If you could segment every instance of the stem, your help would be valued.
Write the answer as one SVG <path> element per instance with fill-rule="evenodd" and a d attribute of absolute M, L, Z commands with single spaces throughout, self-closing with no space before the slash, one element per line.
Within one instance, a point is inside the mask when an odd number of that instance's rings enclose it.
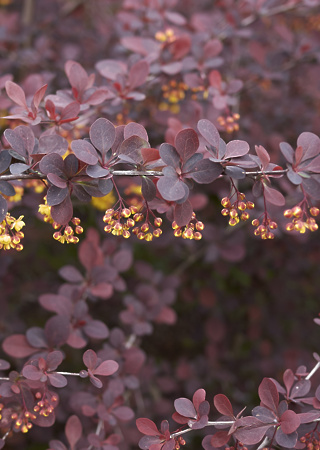
<path fill-rule="evenodd" d="M 229 425 L 233 425 L 235 421 L 207 421 L 209 422 L 205 425 L 208 426 L 214 426 Z M 187 433 L 191 431 L 196 431 L 191 428 L 188 428 L 177 432 L 170 435 L 170 438 L 174 438 L 183 434 Z"/>
<path fill-rule="evenodd" d="M 80 374 L 78 373 L 62 372 L 58 371 L 60 372 L 55 372 L 55 373 L 63 375 L 72 376 L 80 376 Z"/>
<path fill-rule="evenodd" d="M 313 376 L 315 372 L 319 369 L 320 365 L 320 361 L 317 362 L 317 363 L 311 371 L 306 377 L 305 379 L 308 380 Z"/>
<path fill-rule="evenodd" d="M 6 377 L 0 377 L 0 381 L 10 381 L 10 378 Z"/>

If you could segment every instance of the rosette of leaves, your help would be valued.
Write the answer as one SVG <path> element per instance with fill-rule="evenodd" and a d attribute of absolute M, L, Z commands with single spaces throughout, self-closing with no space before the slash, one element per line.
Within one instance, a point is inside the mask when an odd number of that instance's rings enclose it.
<path fill-rule="evenodd" d="M 174 421 L 180 424 L 188 424 L 189 427 L 193 429 L 199 429 L 203 428 L 207 425 L 208 421 L 208 416 L 210 409 L 209 402 L 205 400 L 206 393 L 204 389 L 198 389 L 193 396 L 192 402 L 186 398 L 179 398 L 175 400 L 174 405 L 176 412 L 172 416 Z"/>
<path fill-rule="evenodd" d="M 297 148 L 294 150 L 291 145 L 285 142 L 280 143 L 280 149 L 287 162 L 288 171 L 287 176 L 294 185 L 299 186 L 311 197 L 317 200 L 320 200 L 320 138 L 311 132 L 302 132 L 297 139 Z"/>
<path fill-rule="evenodd" d="M 59 351 L 53 351 L 48 354 L 45 358 L 40 357 L 34 360 L 29 361 L 24 367 L 22 371 L 23 376 L 29 380 L 44 382 L 49 382 L 53 386 L 59 388 L 65 387 L 67 384 L 67 379 L 63 375 L 56 372 L 56 370 L 61 363 L 62 363 L 63 357 L 62 353 Z"/>
<path fill-rule="evenodd" d="M 220 176 L 223 170 L 220 163 L 213 162 L 208 159 L 204 159 L 202 154 L 196 153 L 199 146 L 199 140 L 196 132 L 192 129 L 188 128 L 181 131 L 176 135 L 174 146 L 167 143 L 162 144 L 159 150 L 161 159 L 166 166 L 162 169 L 163 175 L 157 182 L 157 188 L 162 197 L 167 201 L 176 202 L 177 204 L 175 211 L 174 219 L 180 227 L 190 222 L 192 214 L 192 206 L 188 200 L 190 189 L 192 186 L 192 181 L 202 184 L 207 184 L 212 182 Z"/>
<path fill-rule="evenodd" d="M 241 140 L 233 140 L 227 143 L 221 138 L 217 129 L 208 119 L 201 119 L 197 125 L 198 129 L 203 138 L 209 143 L 206 147 L 211 156 L 208 159 L 216 163 L 220 163 L 224 170 L 224 174 L 225 174 L 235 179 L 242 179 L 246 177 L 246 172 L 243 168 L 252 168 L 257 166 L 257 164 L 248 153 L 250 148 L 248 142 Z"/>

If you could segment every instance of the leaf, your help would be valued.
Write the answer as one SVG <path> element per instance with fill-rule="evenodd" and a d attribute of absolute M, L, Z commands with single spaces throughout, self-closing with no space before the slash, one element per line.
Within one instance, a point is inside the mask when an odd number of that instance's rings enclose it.
<path fill-rule="evenodd" d="M 47 347 L 47 343 L 43 328 L 37 327 L 32 327 L 27 330 L 26 335 L 27 340 L 31 346 L 38 348 L 45 348 Z"/>
<path fill-rule="evenodd" d="M 84 325 L 83 330 L 84 331 L 86 335 L 93 339 L 104 339 L 108 337 L 109 336 L 109 332 L 108 328 L 102 321 L 98 320 L 90 320 Z"/>
<path fill-rule="evenodd" d="M 201 119 L 198 123 L 197 126 L 200 133 L 207 141 L 209 144 L 218 149 L 219 147 L 220 137 L 219 133 L 217 129 L 209 120 L 205 119 Z"/>
<path fill-rule="evenodd" d="M 160 433 L 155 423 L 151 420 L 147 418 L 138 418 L 136 421 L 136 425 L 138 429 L 141 433 L 146 435 L 149 436 L 158 436 Z"/>
<path fill-rule="evenodd" d="M 255 150 L 261 162 L 262 168 L 264 171 L 268 165 L 270 161 L 270 157 L 268 152 L 267 151 L 263 146 L 259 145 L 260 146 L 255 146 Z"/>
<path fill-rule="evenodd" d="M 235 424 L 237 428 L 234 434 L 235 438 L 242 442 L 243 444 L 248 445 L 254 445 L 260 442 L 270 427 L 270 425 L 266 425 L 262 422 L 254 417 L 248 416 L 237 420 Z"/>
<path fill-rule="evenodd" d="M 98 358 L 96 354 L 93 350 L 90 349 L 83 353 L 83 361 L 86 367 L 89 369 L 93 370 L 97 364 Z"/>
<path fill-rule="evenodd" d="M 147 202 L 151 202 L 156 196 L 157 190 L 156 192 L 156 187 L 152 180 L 149 178 L 145 176 L 144 176 L 142 177 L 141 178 L 141 192 L 144 198 Z"/>
<path fill-rule="evenodd" d="M 38 153 L 44 153 L 46 154 L 55 153 L 61 156 L 65 154 L 68 149 L 68 141 L 60 135 L 54 135 L 56 134 L 52 135 L 47 135 L 40 137 L 39 142 L 39 146 Z M 61 171 L 63 166 L 63 164 L 62 166 L 59 162 L 59 165 L 61 165 Z"/>
<path fill-rule="evenodd" d="M 225 156 L 224 154 L 225 159 L 230 158 L 240 157 L 246 155 L 249 151 L 250 148 L 248 143 L 246 141 L 238 140 L 234 140 L 229 142 L 228 142 L 226 146 L 226 151 Z"/>
<path fill-rule="evenodd" d="M 8 210 L 7 202 L 0 194 L 0 221 L 1 223 L 4 219 L 6 215 Z"/>
<path fill-rule="evenodd" d="M 39 302 L 42 307 L 47 310 L 57 313 L 58 315 L 70 317 L 73 310 L 73 306 L 72 301 L 68 298 L 61 295 L 51 294 L 44 294 L 39 297 Z"/>
<path fill-rule="evenodd" d="M 5 195 L 8 196 L 14 196 L 15 194 L 15 189 L 9 182 L 2 180 L 0 180 L 0 192 Z"/>
<path fill-rule="evenodd" d="M 38 350 L 30 346 L 25 336 L 21 334 L 15 334 L 8 337 L 4 340 L 2 344 L 2 348 L 4 352 L 11 356 L 15 358 L 22 358 L 27 357 L 31 355 Z"/>
<path fill-rule="evenodd" d="M 180 161 L 180 157 L 176 150 L 172 145 L 166 143 L 162 143 L 159 149 L 159 153 L 161 158 L 164 162 L 166 164 L 173 167 L 174 168 L 178 168 L 179 166 Z"/>
<path fill-rule="evenodd" d="M 56 373 L 49 373 L 51 374 L 47 374 L 50 381 L 51 385 L 57 388 L 61 388 L 66 386 L 68 382 L 67 381 L 66 377 L 63 376 L 63 375 Z"/>
<path fill-rule="evenodd" d="M 70 60 L 68 60 L 65 64 L 65 71 L 70 82 L 71 86 L 77 90 L 77 93 L 81 94 L 86 88 L 88 84 L 88 80 L 89 78 L 87 73 L 83 67 L 78 63 L 74 61 Z"/>
<path fill-rule="evenodd" d="M 76 444 L 80 439 L 82 435 L 82 425 L 79 419 L 76 415 L 73 415 L 68 418 L 65 428 L 65 433 L 69 444 L 72 450 L 74 449 Z"/>
<path fill-rule="evenodd" d="M 179 414 L 184 417 L 191 418 L 196 418 L 197 414 L 193 404 L 189 399 L 185 398 L 179 398 L 174 401 L 174 406 L 178 414 Z"/>
<path fill-rule="evenodd" d="M 293 164 L 294 160 L 294 151 L 291 145 L 285 142 L 281 142 L 279 145 L 282 153 L 286 160 L 291 164 Z"/>
<path fill-rule="evenodd" d="M 74 153 L 78 159 L 90 165 L 95 165 L 98 161 L 98 155 L 96 149 L 88 141 L 80 139 L 71 142 L 71 148 Z"/>
<path fill-rule="evenodd" d="M 220 414 L 230 417 L 234 417 L 233 409 L 231 403 L 227 397 L 223 394 L 219 394 L 215 395 L 213 400 L 215 408 L 217 409 Z"/>
<path fill-rule="evenodd" d="M 282 414 L 280 419 L 281 421 L 281 430 L 286 434 L 290 434 L 297 430 L 300 424 L 300 419 L 298 414 L 291 410 L 287 410 Z"/>
<path fill-rule="evenodd" d="M 188 192 L 188 188 L 183 181 L 180 180 L 176 172 L 172 167 L 168 166 L 163 169 L 164 176 L 160 178 L 157 182 L 157 187 L 161 195 L 165 200 L 172 201 L 176 201 L 183 198 L 186 194 Z"/>
<path fill-rule="evenodd" d="M 133 262 L 133 258 L 132 251 L 128 249 L 121 249 L 114 254 L 112 260 L 112 265 L 117 271 L 122 272 L 126 271 L 131 267 Z"/>
<path fill-rule="evenodd" d="M 127 139 L 131 137 L 132 136 L 137 136 L 147 142 L 149 141 L 148 135 L 146 130 L 143 126 L 139 124 L 134 122 L 130 122 L 125 126 L 124 131 L 124 138 Z"/>
<path fill-rule="evenodd" d="M 110 80 L 115 81 L 116 81 L 118 75 L 123 75 L 126 73 L 127 69 L 127 65 L 121 61 L 109 59 L 105 59 L 105 60 L 98 61 L 95 66 L 99 73 L 104 77 Z"/>
<path fill-rule="evenodd" d="M 49 173 L 54 173 L 59 176 L 63 174 L 64 168 L 64 161 L 62 157 L 56 153 L 50 153 L 42 158 L 39 164 L 40 171 L 45 174 L 47 175 Z"/>
<path fill-rule="evenodd" d="M 5 360 L 1 359 L 0 360 L 0 370 L 8 370 L 10 367 L 10 363 Z"/>
<path fill-rule="evenodd" d="M 203 184 L 208 184 L 212 182 L 218 178 L 221 174 L 223 170 L 222 164 L 212 162 L 208 159 L 203 159 L 198 162 L 194 168 L 188 174 L 192 179 L 198 183 Z"/>
<path fill-rule="evenodd" d="M 86 171 L 87 175 L 93 178 L 97 178 L 104 177 L 109 175 L 109 170 L 104 168 L 99 164 L 99 163 L 95 165 L 91 165 L 87 166 Z"/>
<path fill-rule="evenodd" d="M 187 128 L 180 131 L 177 135 L 175 139 L 175 146 L 178 153 L 183 162 L 187 161 L 197 150 L 199 146 L 199 140 L 197 135 L 195 131 L 191 128 Z"/>
<path fill-rule="evenodd" d="M 125 406 L 121 406 L 113 410 L 113 413 L 119 420 L 124 421 L 129 421 L 133 419 L 134 418 L 134 414 L 133 410 L 129 407 Z"/>
<path fill-rule="evenodd" d="M 108 120 L 103 118 L 98 118 L 91 126 L 89 131 L 90 139 L 95 148 L 97 148 L 101 153 L 104 156 L 109 149 L 111 148 L 115 140 L 116 133 L 114 125 Z"/>
<path fill-rule="evenodd" d="M 213 447 L 221 447 L 225 445 L 229 441 L 230 437 L 230 436 L 227 431 L 217 431 L 212 437 L 210 442 Z"/>
<path fill-rule="evenodd" d="M 226 166 L 224 170 L 224 174 L 230 176 L 231 178 L 238 179 L 244 179 L 246 176 L 246 171 L 240 167 L 236 166 Z"/>
<path fill-rule="evenodd" d="M 94 370 L 94 374 L 96 375 L 105 376 L 109 376 L 115 373 L 119 368 L 119 364 L 115 361 L 111 360 L 106 360 L 108 361 L 104 361 Z"/>
<path fill-rule="evenodd" d="M 47 196 L 47 203 L 49 206 L 53 206 L 61 204 L 69 195 L 69 191 L 67 187 L 62 188 L 52 185 L 48 187 Z M 53 175 L 55 174 L 50 174 Z"/>
<path fill-rule="evenodd" d="M 13 82 L 9 80 L 10 81 L 6 81 L 5 86 L 6 92 L 9 98 L 15 102 L 17 104 L 28 110 L 28 107 L 27 107 L 25 94 L 23 90 L 20 86 Z"/>
<path fill-rule="evenodd" d="M 63 179 L 57 175 L 53 173 L 49 173 L 47 176 L 47 179 L 55 186 L 61 189 L 63 189 L 67 188 L 67 182 Z M 68 188 L 67 191 L 68 193 Z"/>
<path fill-rule="evenodd" d="M 113 287 L 110 283 L 106 282 L 101 282 L 96 285 L 91 287 L 90 290 L 91 294 L 95 296 L 103 299 L 107 299 L 111 297 L 113 293 Z"/>
<path fill-rule="evenodd" d="M 259 386 L 258 391 L 260 399 L 263 404 L 263 406 L 265 406 L 277 414 L 277 410 L 279 402 L 279 395 L 275 385 L 269 378 L 264 378 Z"/>
<path fill-rule="evenodd" d="M 58 348 L 67 342 L 69 336 L 70 330 L 70 326 L 68 317 L 63 316 L 59 315 L 56 315 L 47 320 L 44 329 L 45 335 L 48 342 L 50 348 Z"/>
<path fill-rule="evenodd" d="M 146 56 L 150 54 L 154 55 L 154 59 L 159 52 L 161 47 L 160 43 L 156 42 L 154 39 L 131 36 L 127 36 L 120 39 L 121 44 L 126 48 L 141 55 Z"/>
<path fill-rule="evenodd" d="M 138 136 L 134 135 L 133 135 L 123 141 L 120 147 L 118 154 L 122 154 L 128 156 L 136 163 L 142 163 L 141 149 L 149 147 L 149 143 L 145 140 Z"/>
<path fill-rule="evenodd" d="M 4 136 L 5 138 L 8 142 L 12 149 L 24 158 L 26 158 L 27 154 L 24 143 L 21 137 L 16 131 L 16 129 L 12 130 L 13 129 L 6 129 L 4 132 Z"/>
<path fill-rule="evenodd" d="M 297 442 L 298 435 L 296 431 L 290 434 L 287 434 L 283 433 L 282 428 L 279 428 L 276 433 L 275 438 L 276 442 L 281 446 L 287 448 L 294 448 Z"/>
<path fill-rule="evenodd" d="M 130 68 L 128 76 L 128 83 L 130 87 L 130 91 L 140 86 L 145 83 L 147 77 L 149 72 L 149 65 L 147 61 L 141 60 L 136 63 Z"/>
<path fill-rule="evenodd" d="M 32 111 L 36 114 L 39 106 L 44 96 L 48 86 L 49 85 L 45 84 L 36 91 L 33 97 L 32 103 L 31 106 Z"/>
<path fill-rule="evenodd" d="M 285 199 L 282 193 L 281 193 L 275 189 L 272 188 L 264 184 L 264 191 L 265 199 L 269 202 L 277 206 L 281 206 L 285 205 Z"/>
<path fill-rule="evenodd" d="M 73 214 L 73 208 L 72 203 L 70 197 L 70 195 L 67 195 L 63 201 L 59 204 L 51 207 L 51 215 L 54 221 L 60 224 L 61 225 L 67 225 L 72 218 Z"/>
<path fill-rule="evenodd" d="M 10 165 L 12 159 L 10 153 L 6 150 L 1 150 L 0 153 L 0 173 L 2 173 L 6 170 L 7 170 Z"/>
<path fill-rule="evenodd" d="M 192 218 L 193 208 L 191 202 L 188 200 L 184 201 L 186 202 L 180 204 L 176 204 L 174 210 L 174 219 L 176 222 L 178 226 L 183 226 L 187 224 L 191 219 Z"/>
<path fill-rule="evenodd" d="M 289 397 L 293 398 L 302 397 L 306 396 L 309 392 L 311 387 L 311 381 L 306 379 L 301 379 L 303 380 L 300 380 L 296 383 L 295 384 L 292 389 L 291 396 Z"/>
<path fill-rule="evenodd" d="M 63 279 L 71 283 L 80 283 L 83 281 L 83 277 L 79 270 L 74 267 L 75 266 L 70 265 L 66 265 L 59 269 L 58 273 Z"/>
<path fill-rule="evenodd" d="M 32 365 L 28 364 L 29 365 L 24 366 L 22 371 L 22 375 L 26 378 L 30 380 L 40 380 L 40 379 L 43 375 L 43 373 L 36 367 Z"/>
<path fill-rule="evenodd" d="M 305 160 L 319 155 L 320 151 L 320 140 L 318 136 L 313 133 L 309 132 L 304 132 L 299 135 L 299 136 L 297 140 L 297 145 L 298 147 L 302 147 L 303 153 L 302 160 Z"/>

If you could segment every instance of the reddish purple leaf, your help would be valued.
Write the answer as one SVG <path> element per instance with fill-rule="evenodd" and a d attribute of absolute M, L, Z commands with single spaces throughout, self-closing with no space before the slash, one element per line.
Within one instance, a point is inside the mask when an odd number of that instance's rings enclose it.
<path fill-rule="evenodd" d="M 72 450 L 74 449 L 76 444 L 80 439 L 82 435 L 82 425 L 79 419 L 76 415 L 72 415 L 67 421 L 65 428 L 65 433 L 69 444 L 71 449 Z"/>
<path fill-rule="evenodd" d="M 320 140 L 318 136 L 313 133 L 309 132 L 304 132 L 299 135 L 297 142 L 298 147 L 302 147 L 303 153 L 303 160 L 305 160 L 316 156 L 319 155 L 320 151 Z"/>
<path fill-rule="evenodd" d="M 157 187 L 162 197 L 166 200 L 171 201 L 175 201 L 183 199 L 189 192 L 189 190 L 187 186 L 184 182 L 180 180 L 175 170 L 170 166 L 164 167 L 163 172 L 165 176 L 161 177 L 157 182 Z"/>
<path fill-rule="evenodd" d="M 203 389 L 199 389 L 194 393 L 192 401 L 197 411 L 199 410 L 199 407 L 201 403 L 205 401 L 206 393 L 207 392 Z"/>
<path fill-rule="evenodd" d="M 159 152 L 161 158 L 164 162 L 166 164 L 173 167 L 174 168 L 178 168 L 179 166 L 180 161 L 180 157 L 176 150 L 172 145 L 166 143 L 162 143 L 160 147 Z"/>
<path fill-rule="evenodd" d="M 234 140 L 229 142 L 228 142 L 226 146 L 226 152 L 224 157 L 227 159 L 227 158 L 231 158 L 240 157 L 246 155 L 249 151 L 250 148 L 248 143 L 246 141 L 238 140 Z"/>
<path fill-rule="evenodd" d="M 123 421 L 129 421 L 133 419 L 134 418 L 134 414 L 133 410 L 129 407 L 125 406 L 121 406 L 113 410 L 113 414 L 120 420 Z"/>
<path fill-rule="evenodd" d="M 176 204 L 174 210 L 174 219 L 176 222 L 178 226 L 183 226 L 187 224 L 191 219 L 193 211 L 192 203 L 188 200 L 181 204 Z"/>
<path fill-rule="evenodd" d="M 75 266 L 70 265 L 66 265 L 59 269 L 59 275 L 65 280 L 71 283 L 79 283 L 83 281 L 83 277 L 79 270 L 74 267 Z"/>
<path fill-rule="evenodd" d="M 215 408 L 217 409 L 219 413 L 226 416 L 233 417 L 234 415 L 232 406 L 229 400 L 225 395 L 221 394 L 216 394 L 218 395 L 215 395 L 213 400 Z"/>
<path fill-rule="evenodd" d="M 39 297 L 39 302 L 41 306 L 45 309 L 56 313 L 63 316 L 70 316 L 73 310 L 73 306 L 72 301 L 68 298 L 61 295 L 51 294 L 44 294 Z"/>
<path fill-rule="evenodd" d="M 63 179 L 57 175 L 53 173 L 49 173 L 47 176 L 48 180 L 55 186 L 61 189 L 67 188 L 67 182 Z M 64 192 L 68 193 L 68 189 Z"/>
<path fill-rule="evenodd" d="M 65 71 L 72 87 L 76 89 L 79 94 L 80 94 L 88 87 L 88 83 L 89 79 L 88 75 L 84 68 L 78 63 L 74 61 L 70 60 L 66 62 L 65 67 Z"/>
<path fill-rule="evenodd" d="M 179 398 L 174 401 L 174 406 L 178 414 L 185 417 L 192 418 L 196 418 L 197 414 L 195 408 L 193 404 L 189 399 L 185 398 Z"/>
<path fill-rule="evenodd" d="M 152 180 L 149 178 L 145 176 L 144 175 L 141 179 L 141 192 L 144 198 L 147 202 L 151 202 L 156 196 L 157 190 L 156 192 L 156 187 Z"/>
<path fill-rule="evenodd" d="M 112 259 L 112 265 L 118 270 L 116 271 L 122 272 L 126 271 L 131 267 L 133 262 L 133 258 L 132 251 L 128 249 L 122 249 L 117 252 L 114 255 Z"/>
<path fill-rule="evenodd" d="M 275 189 L 268 186 L 269 185 L 264 184 L 264 191 L 265 199 L 269 202 L 277 206 L 281 206 L 285 205 L 285 200 L 284 196 L 280 192 Z"/>
<path fill-rule="evenodd" d="M 73 206 L 69 195 L 67 195 L 65 199 L 60 204 L 52 206 L 51 211 L 51 215 L 55 222 L 56 222 L 62 225 L 67 225 L 72 218 L 73 216 Z"/>
<path fill-rule="evenodd" d="M 98 155 L 96 149 L 87 141 L 80 139 L 71 142 L 71 148 L 74 153 L 78 159 L 86 163 L 86 164 L 95 165 L 98 161 Z"/>
<path fill-rule="evenodd" d="M 88 336 L 94 339 L 104 339 L 108 337 L 109 333 L 108 327 L 101 321 L 99 320 L 92 320 L 85 324 L 83 328 L 83 329 L 87 336 Z"/>
<path fill-rule="evenodd" d="M 287 393 L 288 396 L 289 394 L 291 389 L 294 383 L 294 375 L 291 369 L 287 369 L 284 373 L 283 378 Z"/>
<path fill-rule="evenodd" d="M 196 133 L 193 129 L 189 128 L 188 129 L 184 129 L 180 131 L 177 135 L 175 139 L 175 146 L 177 151 L 181 158 L 184 162 L 188 160 L 197 150 L 199 146 L 199 141 L 198 137 Z"/>
<path fill-rule="evenodd" d="M 157 55 L 161 47 L 160 43 L 156 42 L 155 39 L 130 36 L 126 37 L 122 37 L 120 41 L 123 46 L 132 51 L 140 54 L 146 56 L 151 53 L 152 54 Z"/>
<path fill-rule="evenodd" d="M 288 434 L 293 433 L 298 428 L 300 424 L 300 420 L 299 416 L 295 412 L 291 410 L 287 410 L 282 414 L 280 419 L 281 421 L 281 428 L 283 432 L 283 433 Z"/>
<path fill-rule="evenodd" d="M 44 328 L 45 335 L 49 345 L 52 348 L 59 347 L 66 343 L 69 336 L 70 328 L 69 320 L 67 317 L 56 315 L 47 320 L 46 324 Z"/>
<path fill-rule="evenodd" d="M 264 378 L 259 386 L 258 391 L 260 399 L 263 405 L 264 406 L 265 406 L 277 414 L 277 410 L 279 403 L 279 395 L 276 387 L 274 383 L 268 378 Z"/>
<path fill-rule="evenodd" d="M 207 141 L 209 144 L 216 148 L 219 148 L 220 137 L 219 133 L 217 129 L 209 120 L 205 119 L 201 119 L 198 123 L 197 126 L 200 133 Z"/>
<path fill-rule="evenodd" d="M 67 379 L 63 375 L 56 373 L 48 373 L 48 377 L 50 381 L 51 385 L 57 388 L 61 388 L 66 386 L 67 384 Z"/>
<path fill-rule="evenodd" d="M 3 341 L 2 346 L 3 350 L 9 355 L 16 358 L 23 358 L 31 355 L 37 351 L 37 349 L 29 345 L 25 335 L 19 334 L 15 334 L 8 337 Z"/>
<path fill-rule="evenodd" d="M 261 162 L 263 171 L 266 168 L 270 161 L 270 157 L 269 154 L 263 146 L 259 145 L 260 146 L 255 146 L 255 149 L 258 156 Z"/>
<path fill-rule="evenodd" d="M 130 87 L 130 91 L 140 86 L 145 82 L 149 72 L 149 65 L 147 61 L 145 61 L 141 60 L 136 63 L 130 68 L 128 76 L 128 82 Z"/>
<path fill-rule="evenodd" d="M 127 65 L 121 61 L 109 59 L 105 59 L 100 61 L 96 63 L 96 68 L 101 75 L 106 78 L 115 82 L 119 74 L 124 75 L 127 71 Z"/>
<path fill-rule="evenodd" d="M 237 428 L 234 434 L 235 437 L 244 444 L 249 445 L 254 445 L 260 442 L 270 427 L 270 425 L 266 425 L 258 419 L 254 417 L 248 416 L 249 417 L 244 417 L 238 420 L 236 423 Z"/>
<path fill-rule="evenodd" d="M 149 436 L 158 436 L 160 433 L 155 423 L 151 420 L 147 418 L 140 418 L 136 420 L 136 425 L 138 429 L 141 433 L 146 435 Z"/>
<path fill-rule="evenodd" d="M 230 437 L 230 436 L 228 433 L 228 431 L 217 431 L 212 437 L 210 442 L 213 447 L 221 447 L 225 445 L 229 441 Z"/>
<path fill-rule="evenodd" d="M 138 136 L 145 141 L 148 142 L 149 138 L 146 130 L 143 126 L 139 124 L 134 122 L 130 122 L 125 126 L 124 131 L 124 138 L 127 139 L 131 137 L 132 136 Z"/>
<path fill-rule="evenodd" d="M 6 370 L 10 368 L 10 363 L 5 360 L 1 359 L 0 360 L 0 370 Z"/>
<path fill-rule="evenodd" d="M 294 432 L 289 434 L 285 434 L 282 430 L 282 428 L 279 428 L 276 433 L 275 438 L 276 441 L 280 447 L 289 448 L 294 448 L 296 445 L 298 436 L 297 432 Z"/>
<path fill-rule="evenodd" d="M 30 380 L 40 380 L 40 379 L 43 375 L 43 373 L 36 367 L 32 365 L 29 364 L 25 366 L 24 367 L 22 371 L 22 375 L 26 378 Z"/>
<path fill-rule="evenodd" d="M 119 365 L 116 361 L 110 360 L 106 360 L 108 361 L 104 361 L 94 370 L 94 374 L 97 375 L 109 376 L 113 374 L 118 370 L 119 366 Z"/>
<path fill-rule="evenodd" d="M 83 355 L 83 361 L 86 367 L 92 370 L 94 369 L 97 363 L 98 359 L 97 355 L 96 354 L 93 350 L 89 349 Z"/>
<path fill-rule="evenodd" d="M 44 96 L 48 86 L 49 85 L 45 84 L 36 91 L 33 98 L 31 107 L 34 112 L 36 113 L 41 102 Z"/>
<path fill-rule="evenodd" d="M 17 104 L 23 107 L 28 111 L 28 107 L 27 107 L 25 94 L 23 90 L 20 86 L 10 80 L 5 83 L 6 94 L 7 92 L 8 97 L 12 100 Z"/>
<path fill-rule="evenodd" d="M 111 297 L 113 293 L 113 287 L 110 283 L 106 282 L 101 282 L 96 285 L 91 287 L 90 290 L 91 293 L 95 296 L 103 299 L 107 299 Z"/>
<path fill-rule="evenodd" d="M 194 168 L 188 173 L 188 177 L 191 177 L 195 181 L 200 184 L 207 184 L 211 183 L 219 177 L 223 171 L 223 167 L 218 163 L 213 162 L 208 159 L 203 159 L 198 162 Z"/>
<path fill-rule="evenodd" d="M 115 134 L 116 134 L 114 125 L 108 120 L 103 118 L 99 118 L 91 125 L 89 133 L 92 144 L 104 155 L 112 146 L 115 140 Z"/>

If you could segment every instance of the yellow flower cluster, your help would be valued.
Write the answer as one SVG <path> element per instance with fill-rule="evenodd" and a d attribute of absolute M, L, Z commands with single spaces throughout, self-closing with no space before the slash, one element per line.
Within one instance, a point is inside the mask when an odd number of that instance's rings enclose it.
<path fill-rule="evenodd" d="M 81 222 L 79 218 L 74 217 L 71 219 L 71 223 L 75 226 L 74 230 L 70 224 L 66 226 L 62 226 L 62 225 L 55 222 L 52 223 L 53 228 L 57 230 L 53 235 L 53 238 L 62 244 L 67 243 L 67 244 L 71 243 L 75 244 L 79 242 L 79 238 L 78 237 L 74 235 L 74 233 L 79 234 L 83 234 L 83 229 L 81 225 L 80 227 L 80 222 Z"/>
<path fill-rule="evenodd" d="M 242 192 L 237 192 L 237 200 L 232 204 L 230 197 L 225 197 L 221 200 L 221 204 L 223 208 L 220 213 L 224 216 L 228 216 L 230 217 L 229 221 L 229 225 L 234 226 L 240 222 L 240 220 L 245 221 L 249 219 L 249 214 L 246 209 L 250 210 L 254 208 L 254 203 L 250 201 L 246 201 L 245 194 L 241 193 Z"/>
<path fill-rule="evenodd" d="M 264 240 L 269 239 L 274 239 L 274 233 L 270 230 L 274 230 L 278 227 L 277 223 L 273 221 L 266 215 L 265 214 L 264 220 L 263 218 L 261 225 L 259 220 L 255 218 L 252 222 L 252 225 L 256 227 L 255 232 L 254 230 L 254 235 L 259 236 Z"/>
<path fill-rule="evenodd" d="M 11 419 L 14 420 L 14 428 L 16 431 L 20 431 L 24 433 L 27 433 L 32 427 L 33 426 L 30 420 L 34 420 L 36 419 L 36 415 L 26 410 L 26 411 L 20 413 L 20 414 L 16 413 L 16 412 L 11 415 Z"/>
<path fill-rule="evenodd" d="M 175 41 L 176 37 L 174 33 L 174 30 L 170 28 L 169 28 L 164 31 L 158 31 L 155 35 L 155 39 L 163 43 L 170 43 Z"/>
<path fill-rule="evenodd" d="M 24 235 L 24 233 L 20 230 L 25 226 L 25 222 L 22 220 L 24 216 L 21 216 L 17 219 L 16 219 L 8 213 L 7 213 L 4 219 L 0 224 L 0 249 L 7 250 L 14 249 L 20 252 L 23 248 L 23 246 L 20 242 Z"/>
<path fill-rule="evenodd" d="M 237 113 L 235 113 L 231 115 L 227 115 L 226 117 L 220 116 L 217 119 L 218 124 L 228 133 L 231 133 L 239 130 L 239 126 L 238 122 L 241 116 Z"/>
<path fill-rule="evenodd" d="M 136 226 L 136 224 L 143 221 L 145 217 L 142 213 L 138 212 L 138 208 L 134 206 L 130 206 L 130 208 L 119 207 L 117 211 L 112 208 L 106 210 L 103 220 L 106 225 L 103 230 L 107 233 L 110 233 L 116 236 L 121 236 L 125 238 L 130 238 L 131 232 L 137 236 L 137 238 L 141 240 L 152 241 L 154 237 L 158 237 L 163 233 L 160 227 L 162 223 L 162 219 L 159 217 L 154 218 L 154 224 L 153 226 L 147 218 L 141 226 Z M 149 230 L 153 227 L 153 231 Z"/>
<path fill-rule="evenodd" d="M 200 233 L 204 228 L 204 224 L 196 219 L 196 214 L 193 212 L 191 220 L 189 221 L 187 225 L 181 227 L 175 222 L 177 221 L 173 221 L 172 226 L 174 230 L 174 236 L 177 237 L 182 237 L 183 239 L 198 240 L 202 239 L 202 234 Z"/>
<path fill-rule="evenodd" d="M 318 225 L 314 217 L 318 217 L 320 210 L 315 207 L 311 207 L 308 214 L 308 210 L 306 208 L 302 208 L 298 205 L 297 205 L 291 209 L 284 211 L 284 216 L 287 218 L 292 218 L 291 222 L 287 223 L 286 228 L 287 231 L 297 231 L 303 234 L 308 230 L 312 232 L 318 230 Z"/>

